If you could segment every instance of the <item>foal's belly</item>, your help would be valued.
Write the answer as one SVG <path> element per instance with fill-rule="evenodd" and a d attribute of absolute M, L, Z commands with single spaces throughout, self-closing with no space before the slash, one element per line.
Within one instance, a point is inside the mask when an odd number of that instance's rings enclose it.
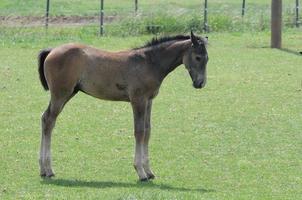
<path fill-rule="evenodd" d="M 100 99 L 116 101 L 129 101 L 134 98 L 143 96 L 148 99 L 153 99 L 157 95 L 160 84 L 160 82 L 154 81 L 149 73 L 148 75 L 142 73 L 142 72 L 138 74 L 137 70 L 118 70 L 119 68 L 112 68 L 109 70 L 106 68 L 93 68 L 96 70 L 87 70 L 83 75 L 79 84 L 80 90 L 90 95 Z"/>
<path fill-rule="evenodd" d="M 80 90 L 92 96 L 100 99 L 116 101 L 129 101 L 128 88 L 126 82 L 121 74 L 122 72 L 114 68 L 108 69 L 109 68 L 93 67 L 88 67 L 83 73 L 79 84 Z"/>
<path fill-rule="evenodd" d="M 92 83 L 88 84 L 81 84 L 80 86 L 80 90 L 85 93 L 94 97 L 101 99 L 115 101 L 125 101 L 129 102 L 130 100 L 129 95 L 127 89 L 127 87 L 117 83 L 110 83 L 99 85 L 95 83 Z"/>

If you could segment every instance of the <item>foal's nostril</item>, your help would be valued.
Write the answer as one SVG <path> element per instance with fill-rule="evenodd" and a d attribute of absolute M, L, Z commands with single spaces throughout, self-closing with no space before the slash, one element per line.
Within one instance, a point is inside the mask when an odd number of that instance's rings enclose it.
<path fill-rule="evenodd" d="M 203 85 L 204 81 L 203 79 L 200 83 L 200 87 Z"/>
<path fill-rule="evenodd" d="M 197 88 L 202 88 L 203 82 L 205 81 L 201 81 L 197 82 L 197 81 L 193 83 L 194 87 Z"/>
<path fill-rule="evenodd" d="M 201 88 L 203 84 L 203 81 L 202 81 L 198 84 L 198 88 Z"/>

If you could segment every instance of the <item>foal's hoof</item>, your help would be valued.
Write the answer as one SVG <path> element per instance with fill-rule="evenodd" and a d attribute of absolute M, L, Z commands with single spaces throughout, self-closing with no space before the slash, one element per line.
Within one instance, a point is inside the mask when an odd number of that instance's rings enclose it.
<path fill-rule="evenodd" d="M 148 178 L 143 178 L 138 180 L 141 182 L 147 182 L 148 180 Z"/>
<path fill-rule="evenodd" d="M 43 178 L 50 178 L 55 176 L 55 174 L 53 173 L 43 173 L 39 175 Z"/>
<path fill-rule="evenodd" d="M 153 174 L 149 174 L 148 177 L 148 179 L 155 179 L 155 176 Z"/>

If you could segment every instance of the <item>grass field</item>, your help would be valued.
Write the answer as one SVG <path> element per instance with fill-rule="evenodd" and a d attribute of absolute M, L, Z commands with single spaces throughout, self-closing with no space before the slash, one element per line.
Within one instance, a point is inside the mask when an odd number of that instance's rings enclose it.
<path fill-rule="evenodd" d="M 146 36 L 121 38 L 117 37 L 94 37 L 90 29 L 53 29 L 46 35 L 42 28 L 14 29 L 7 28 L 0 31 L 0 199 L 151 199 L 281 199 L 301 199 L 302 193 L 302 67 L 302 56 L 291 52 L 301 51 L 302 42 L 301 29 L 289 30 L 284 33 L 283 43 L 285 51 L 269 49 L 269 34 L 265 32 L 259 33 L 220 33 L 210 34 L 208 74 L 208 84 L 204 90 L 195 90 L 191 85 L 191 81 L 184 67 L 180 67 L 164 81 L 159 96 L 155 99 L 153 111 L 153 126 L 151 144 L 151 164 L 157 177 L 153 182 L 139 183 L 132 165 L 134 147 L 132 112 L 129 104 L 98 100 L 83 94 L 78 94 L 65 108 L 58 120 L 53 137 L 53 165 L 57 176 L 51 180 L 39 178 L 38 156 L 40 137 L 40 117 L 49 100 L 49 93 L 44 92 L 39 82 L 37 70 L 37 54 L 40 49 L 72 41 L 77 41 L 110 50 L 126 49 L 141 45 L 152 37 Z"/>
<path fill-rule="evenodd" d="M 76 0 L 50 0 L 50 9 L 52 15 L 81 15 L 98 14 L 99 12 L 100 0 L 90 0 L 86 1 Z M 46 1 L 41 1 L 29 0 L 25 1 L 15 0 L 2 0 L 0 3 L 0 16 L 7 15 L 27 16 L 30 15 L 44 15 L 46 7 Z M 168 7 L 178 9 L 176 8 L 187 9 L 201 9 L 203 1 L 199 0 L 189 0 L 185 1 L 173 0 L 138 0 L 138 8 L 144 11 L 159 9 Z M 112 0 L 108 1 L 105 1 L 105 12 L 110 12 L 108 13 L 117 12 L 134 11 L 134 0 Z M 212 0 L 208 3 L 210 9 L 216 9 L 220 7 L 231 7 L 234 9 L 238 9 L 238 12 L 240 12 L 242 0 L 230 0 L 226 2 L 222 0 Z M 258 6 L 268 6 L 271 2 L 264 0 L 256 0 L 252 1 L 246 1 L 247 8 Z M 294 9 L 294 1 L 290 0 L 283 0 L 285 7 L 290 6 Z"/>
<path fill-rule="evenodd" d="M 98 14 L 99 12 L 100 0 L 89 0 L 89 4 L 87 1 L 75 0 L 51 0 L 51 7 L 50 7 L 52 15 L 73 15 Z M 30 0 L 26 1 L 14 0 L 1 0 L 0 5 L 1 15 L 38 15 L 42 15 L 45 13 L 46 5 L 46 1 L 40 1 Z M 144 0 L 138 0 L 139 9 L 148 10 L 148 8 L 155 6 L 159 9 L 163 6 L 172 6 L 182 8 L 195 8 L 201 6 L 201 0 L 192 0 L 184 1 L 170 0 L 166 1 L 162 0 L 156 0 L 152 1 Z M 123 12 L 123 10 L 134 11 L 134 0 L 112 0 L 110 1 L 105 1 L 105 11 L 113 12 L 112 10 L 119 12 Z M 233 0 L 227 3 L 234 5 L 241 3 L 237 0 Z M 213 4 L 217 4 L 221 3 L 221 0 L 210 1 Z M 266 4 L 265 0 L 259 0 L 255 3 Z"/>
<path fill-rule="evenodd" d="M 144 0 L 138 0 L 138 13 L 134 12 L 134 0 L 113 0 L 104 2 L 104 33 L 111 36 L 132 36 L 145 34 L 166 33 L 183 33 L 192 30 L 202 30 L 204 27 L 203 23 L 204 19 L 203 14 L 204 8 L 203 1 L 197 0 L 180 1 L 176 0 L 156 0 L 152 1 Z M 218 0 L 213 0 L 208 2 L 208 29 L 212 32 L 230 31 L 235 32 L 263 31 L 270 29 L 270 2 L 265 0 L 247 1 L 246 6 L 245 16 L 241 17 L 242 7 L 242 0 L 232 0 L 228 1 Z M 86 25 L 95 26 L 97 31 L 99 25 L 100 5 L 100 0 L 94 0 L 84 1 L 78 0 L 50 0 L 50 14 L 49 26 L 73 26 Z M 46 1 L 41 1 L 29 0 L 25 1 L 15 0 L 2 0 L 0 3 L 0 25 L 26 27 L 31 26 L 44 26 L 45 18 Z M 285 28 L 290 28 L 294 27 L 296 22 L 295 15 L 295 1 L 291 0 L 283 0 L 283 24 Z"/>

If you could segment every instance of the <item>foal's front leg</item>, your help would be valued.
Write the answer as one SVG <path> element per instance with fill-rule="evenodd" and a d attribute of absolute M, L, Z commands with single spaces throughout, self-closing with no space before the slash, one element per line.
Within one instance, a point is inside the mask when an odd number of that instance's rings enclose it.
<path fill-rule="evenodd" d="M 149 160 L 149 154 L 148 147 L 151 131 L 151 116 L 152 100 L 149 100 L 147 103 L 145 117 L 145 132 L 144 143 L 143 150 L 144 148 L 143 165 L 144 169 L 147 175 L 148 179 L 154 179 L 155 177 L 150 167 Z"/>
<path fill-rule="evenodd" d="M 145 115 L 147 103 L 147 101 L 143 99 L 135 99 L 131 101 L 131 102 L 133 110 L 134 120 L 134 132 L 136 143 L 135 148 L 134 167 L 139 177 L 140 182 L 141 181 L 147 181 L 148 179 L 147 175 L 143 167 L 144 146 L 145 138 Z"/>

